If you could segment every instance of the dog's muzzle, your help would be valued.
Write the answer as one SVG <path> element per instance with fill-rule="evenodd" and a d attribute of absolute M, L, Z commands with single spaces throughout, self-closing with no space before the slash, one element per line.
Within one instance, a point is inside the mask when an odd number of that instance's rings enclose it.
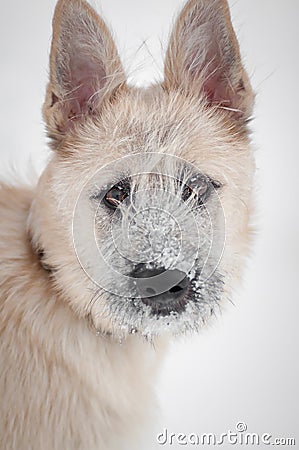
<path fill-rule="evenodd" d="M 168 314 L 172 311 L 177 313 L 182 311 L 187 303 L 186 296 L 190 286 L 190 282 L 185 273 L 177 269 L 171 270 L 167 270 L 164 268 L 147 268 L 144 264 L 139 264 L 131 273 L 131 275 L 134 279 L 134 283 L 143 303 L 151 307 L 152 311 L 157 314 L 162 315 Z"/>

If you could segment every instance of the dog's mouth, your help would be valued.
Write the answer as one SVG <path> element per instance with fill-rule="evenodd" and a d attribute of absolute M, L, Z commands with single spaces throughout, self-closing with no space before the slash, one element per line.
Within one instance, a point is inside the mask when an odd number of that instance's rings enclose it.
<path fill-rule="evenodd" d="M 135 286 L 135 295 L 127 296 L 113 295 L 105 304 L 107 308 L 104 313 L 111 318 L 114 331 L 122 336 L 137 333 L 147 338 L 167 334 L 178 335 L 198 331 L 217 310 L 219 306 L 223 292 L 224 279 L 222 275 L 217 271 L 207 279 L 201 280 L 199 270 L 182 277 L 176 278 L 176 282 L 172 284 L 173 278 L 179 275 L 177 272 L 168 274 L 172 286 L 167 289 L 158 289 L 160 285 L 154 284 L 153 278 L 147 277 L 148 273 L 144 272 L 144 279 L 139 279 L 142 284 Z"/>
<path fill-rule="evenodd" d="M 189 301 L 189 294 L 187 291 L 184 295 L 180 295 L 180 290 L 175 287 L 173 289 L 173 297 L 170 297 L 166 294 L 152 295 L 154 296 L 141 298 L 141 302 L 145 305 L 150 307 L 152 315 L 157 316 L 168 316 L 172 314 L 180 314 L 185 311 L 187 305 Z"/>
<path fill-rule="evenodd" d="M 185 280 L 183 284 L 178 287 L 177 285 L 162 294 L 154 295 L 148 297 L 144 296 L 132 300 L 131 306 L 127 310 L 130 317 L 126 314 L 127 324 L 131 330 L 139 332 L 143 335 L 148 337 L 168 333 L 175 335 L 198 331 L 212 315 L 214 315 L 219 307 L 223 291 L 223 279 L 220 274 L 216 273 L 207 280 L 201 281 L 198 276 Z"/>

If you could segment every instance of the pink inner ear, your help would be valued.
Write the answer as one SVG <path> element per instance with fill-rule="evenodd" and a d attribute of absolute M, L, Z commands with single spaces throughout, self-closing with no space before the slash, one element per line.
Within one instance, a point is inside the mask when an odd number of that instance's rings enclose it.
<path fill-rule="evenodd" d="M 75 88 L 70 95 L 68 102 L 70 109 L 70 115 L 74 116 L 74 118 L 79 115 L 88 111 L 90 106 L 92 102 L 92 98 L 96 91 L 93 87 L 95 83 L 95 80 L 91 78 L 86 78 L 78 81 L 78 87 Z"/>
<path fill-rule="evenodd" d="M 229 85 L 230 81 L 226 74 L 228 70 L 229 62 L 223 55 L 221 56 L 219 48 L 216 41 L 212 41 L 208 43 L 209 47 L 208 51 L 206 52 L 204 62 L 191 74 L 195 78 L 200 78 L 202 75 L 204 80 L 202 88 L 206 95 L 209 104 L 219 104 L 228 107 L 232 107 L 232 97 L 231 99 L 232 89 Z"/>
<path fill-rule="evenodd" d="M 241 113 L 240 109 L 241 92 L 245 90 L 243 81 L 241 79 L 236 87 L 231 86 L 230 83 L 222 78 L 221 74 L 217 74 L 213 77 L 210 77 L 203 85 L 203 89 L 206 95 L 209 105 L 220 105 L 233 111 Z"/>
<path fill-rule="evenodd" d="M 97 62 L 76 56 L 72 56 L 70 64 L 70 79 L 67 83 L 69 87 L 65 105 L 65 112 L 67 115 L 67 119 L 75 119 L 92 110 L 92 106 L 96 100 L 96 93 L 100 90 L 104 83 L 105 79 L 105 73 L 103 68 Z"/>
<path fill-rule="evenodd" d="M 203 80 L 201 89 L 205 93 L 207 100 L 210 105 L 221 105 L 228 108 L 234 109 L 238 109 L 240 98 L 239 93 L 241 89 L 237 86 L 233 85 L 235 81 L 231 75 L 233 70 L 237 70 L 236 58 L 236 52 L 232 43 L 226 34 L 220 35 L 217 29 L 217 23 L 213 29 L 212 22 L 204 25 L 205 34 L 201 35 L 203 32 L 202 26 L 196 27 L 193 33 L 197 34 L 197 38 L 191 41 L 192 45 L 188 49 L 186 53 L 186 65 L 190 76 L 193 81 L 199 80 Z"/>
<path fill-rule="evenodd" d="M 65 124 L 70 120 L 75 120 L 80 118 L 84 114 L 91 112 L 94 98 L 93 97 L 96 91 L 95 87 L 95 80 L 91 78 L 87 78 L 76 81 L 77 86 L 70 91 L 65 99 L 64 104 L 64 108 Z"/>
<path fill-rule="evenodd" d="M 208 100 L 209 104 L 220 104 L 224 106 L 231 107 L 231 100 L 228 91 L 227 87 L 223 81 L 222 82 L 221 77 L 218 73 L 218 76 L 210 77 L 203 85 L 203 89 L 205 93 Z"/>

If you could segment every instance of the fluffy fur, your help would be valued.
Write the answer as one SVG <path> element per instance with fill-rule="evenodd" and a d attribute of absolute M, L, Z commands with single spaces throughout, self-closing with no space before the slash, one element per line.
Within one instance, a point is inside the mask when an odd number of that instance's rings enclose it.
<path fill-rule="evenodd" d="M 155 409 L 152 386 L 157 368 L 169 337 L 190 330 L 198 330 L 221 303 L 229 298 L 240 276 L 250 242 L 251 195 L 254 165 L 247 124 L 252 111 L 253 95 L 247 75 L 241 62 L 239 48 L 230 21 L 228 6 L 225 0 L 188 0 L 173 29 L 165 61 L 165 77 L 163 83 L 146 89 L 128 87 L 117 51 L 107 27 L 91 7 L 82 0 L 58 0 L 53 23 L 53 38 L 50 62 L 50 79 L 43 111 L 53 153 L 51 159 L 35 187 L 1 185 L 0 206 L 0 260 L 1 264 L 0 285 L 0 449 L 116 450 L 137 447 L 140 432 Z M 204 252 L 205 244 L 199 246 L 200 238 L 208 236 L 208 216 L 214 220 L 216 237 L 220 235 L 220 219 L 225 216 L 225 244 L 204 287 L 199 283 L 204 260 L 201 252 L 193 260 L 192 270 L 184 269 L 192 285 L 186 310 L 163 317 L 153 315 L 151 306 L 142 305 L 137 295 L 133 302 L 127 292 L 132 287 L 107 273 L 92 251 L 92 237 L 86 232 L 88 221 L 95 217 L 95 239 L 110 265 L 117 267 L 122 276 L 133 271 L 138 258 L 146 253 L 145 237 L 154 224 L 155 239 L 151 236 L 149 265 L 180 268 L 190 259 L 195 244 Z M 207 202 L 207 218 L 201 207 L 182 203 L 182 190 L 194 168 L 205 177 L 217 181 L 218 187 Z M 94 206 L 99 193 L 126 177 L 131 177 L 131 190 L 138 193 L 122 204 L 113 219 L 100 201 Z M 180 225 L 184 246 L 179 258 L 172 256 L 176 254 L 176 224 Z M 93 278 L 104 273 L 111 289 L 103 289 Z M 139 249 L 137 257 L 126 240 L 133 229 L 133 241 Z M 126 257 L 115 252 L 115 241 Z M 164 214 L 155 214 L 156 208 L 163 208 Z M 80 250 L 85 263 L 80 262 Z"/>

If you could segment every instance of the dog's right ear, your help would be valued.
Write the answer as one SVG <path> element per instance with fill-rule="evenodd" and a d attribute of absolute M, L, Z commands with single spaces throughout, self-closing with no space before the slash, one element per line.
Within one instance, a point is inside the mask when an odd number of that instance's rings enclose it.
<path fill-rule="evenodd" d="M 254 96 L 248 76 L 242 63 L 239 47 L 232 25 L 227 0 L 188 0 L 177 19 L 172 32 L 165 60 L 165 76 L 164 87 L 168 90 L 180 90 L 193 96 L 204 98 L 207 106 L 215 106 L 228 113 L 233 120 L 244 122 L 248 119 L 252 111 Z"/>
<path fill-rule="evenodd" d="M 59 0 L 56 7 L 53 20 L 53 35 L 50 59 L 50 80 L 48 85 L 46 99 L 43 110 L 44 117 L 47 125 L 49 135 L 53 140 L 52 144 L 55 148 L 64 136 L 76 123 L 84 121 L 89 116 L 98 114 L 102 103 L 104 99 L 111 98 L 119 87 L 124 85 L 125 75 L 112 37 L 106 25 L 94 10 L 83 0 Z"/>

